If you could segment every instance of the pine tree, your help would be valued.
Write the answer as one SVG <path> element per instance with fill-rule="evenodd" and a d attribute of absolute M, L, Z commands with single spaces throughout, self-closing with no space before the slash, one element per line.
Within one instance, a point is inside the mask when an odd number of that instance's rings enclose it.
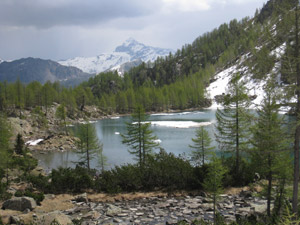
<path fill-rule="evenodd" d="M 214 220 L 214 224 L 216 224 L 216 209 L 218 197 L 221 193 L 223 189 L 222 179 L 223 179 L 225 172 L 226 174 L 226 170 L 222 165 L 222 164 L 221 160 L 217 158 L 217 157 L 214 153 L 213 156 L 209 165 L 208 174 L 207 172 L 206 178 L 203 185 L 204 189 L 205 190 L 210 193 L 210 198 L 212 199 L 213 203 Z"/>
<path fill-rule="evenodd" d="M 138 105 L 135 110 L 134 115 L 133 113 L 131 122 L 127 123 L 127 134 L 121 134 L 122 139 L 122 143 L 127 145 L 131 148 L 128 150 L 130 154 L 134 155 L 139 164 L 141 168 L 144 166 L 147 156 L 151 153 L 154 148 L 158 147 L 159 144 L 155 142 L 157 138 L 150 129 L 150 123 L 145 122 L 147 117 L 145 113 L 144 108 L 140 105 Z"/>
<path fill-rule="evenodd" d="M 16 140 L 15 148 L 14 149 L 16 154 L 21 155 L 23 154 L 24 146 L 24 141 L 21 134 L 18 134 Z"/>
<path fill-rule="evenodd" d="M 249 104 L 249 100 L 246 89 L 243 82 L 242 83 L 240 74 L 235 74 L 230 82 L 228 91 L 224 98 L 223 103 L 224 109 L 217 109 L 216 116 L 217 121 L 216 130 L 216 139 L 221 149 L 225 153 L 231 153 L 235 155 L 235 174 L 238 178 L 239 174 L 240 161 L 242 152 L 247 150 L 249 134 L 248 132 L 249 128 L 249 112 L 248 108 Z"/>
<path fill-rule="evenodd" d="M 94 126 L 86 121 L 86 124 L 82 124 L 76 134 L 79 139 L 78 143 L 77 144 L 78 148 L 77 152 L 79 156 L 79 162 L 76 162 L 81 165 L 85 165 L 89 171 L 91 168 L 90 163 L 93 158 L 97 155 L 97 152 L 102 151 L 102 145 L 96 135 L 96 131 Z"/>
<path fill-rule="evenodd" d="M 66 109 L 64 104 L 61 104 L 61 105 L 57 107 L 55 115 L 57 119 L 58 118 L 60 121 L 60 123 L 64 128 L 66 135 L 68 135 L 66 120 L 67 114 Z"/>
<path fill-rule="evenodd" d="M 205 164 L 205 160 L 209 157 L 214 149 L 215 148 L 211 146 L 211 139 L 208 132 L 203 128 L 205 127 L 200 127 L 196 132 L 196 138 L 192 138 L 192 140 L 194 143 L 194 145 L 189 145 L 190 148 L 197 149 L 193 151 L 192 152 L 192 161 L 195 162 L 196 165 L 203 165 Z"/>
<path fill-rule="evenodd" d="M 287 159 L 290 153 L 289 148 L 289 144 L 286 132 L 283 129 L 284 121 L 284 117 L 279 115 L 279 106 L 276 101 L 280 98 L 279 90 L 275 88 L 275 82 L 272 78 L 267 84 L 265 88 L 265 95 L 261 104 L 261 108 L 257 110 L 258 115 L 258 119 L 252 131 L 253 135 L 252 144 L 254 147 L 253 151 L 251 152 L 252 160 L 255 165 L 255 167 L 262 176 L 265 175 L 268 181 L 266 194 L 267 202 L 267 215 L 271 216 L 271 206 L 272 192 L 274 185 L 274 180 L 276 175 L 281 179 L 285 179 L 286 173 L 282 173 L 288 166 L 286 161 L 284 165 L 280 162 Z"/>
<path fill-rule="evenodd" d="M 8 172 L 9 166 L 11 159 L 11 153 L 9 147 L 9 142 L 11 135 L 11 133 L 9 125 L 7 122 L 6 117 L 2 114 L 0 114 L 0 168 L 6 171 L 6 178 L 7 186 L 9 181 L 8 176 Z M 2 176 L 2 175 L 0 176 L 1 178 Z"/>

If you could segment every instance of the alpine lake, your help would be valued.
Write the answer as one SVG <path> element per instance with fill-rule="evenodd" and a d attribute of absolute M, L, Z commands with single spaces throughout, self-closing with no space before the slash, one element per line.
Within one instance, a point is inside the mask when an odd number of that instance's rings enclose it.
<path fill-rule="evenodd" d="M 188 146 L 194 143 L 190 140 L 195 137 L 197 128 L 204 125 L 213 140 L 212 145 L 216 145 L 214 139 L 215 109 L 205 109 L 205 110 L 189 112 L 165 113 L 152 114 L 148 117 L 148 121 L 151 122 L 151 129 L 156 137 L 160 148 L 153 150 L 158 153 L 162 147 L 167 153 L 171 152 L 178 156 L 179 155 L 189 156 L 192 150 L 193 149 Z M 128 146 L 122 143 L 122 138 L 120 134 L 126 134 L 126 123 L 131 121 L 131 116 L 123 116 L 121 117 L 113 117 L 109 119 L 105 119 L 99 120 L 92 124 L 96 127 L 97 136 L 103 145 L 103 153 L 107 159 L 107 164 L 106 169 L 121 165 L 135 162 L 133 156 L 128 151 Z M 72 151 L 55 151 L 51 152 L 35 153 L 35 155 L 39 161 L 39 165 L 43 167 L 46 171 L 60 167 L 75 167 L 78 160 L 78 154 Z M 91 168 L 100 168 L 97 156 L 91 161 Z"/>

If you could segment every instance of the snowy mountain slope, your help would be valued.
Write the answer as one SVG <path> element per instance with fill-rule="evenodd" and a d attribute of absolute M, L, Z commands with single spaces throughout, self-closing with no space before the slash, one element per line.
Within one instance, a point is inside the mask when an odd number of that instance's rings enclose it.
<path fill-rule="evenodd" d="M 125 64 L 118 65 L 110 69 L 112 71 L 117 71 L 119 75 L 119 76 L 123 76 L 125 72 L 127 72 L 132 68 L 140 65 L 143 61 L 141 59 L 137 59 L 129 62 L 123 63 Z"/>
<path fill-rule="evenodd" d="M 212 100 L 212 104 L 210 108 L 213 109 L 222 108 L 221 104 L 217 104 L 216 97 L 227 93 L 227 88 L 232 77 L 236 73 L 240 73 L 242 76 L 241 80 L 244 82 L 246 87 L 248 91 L 248 95 L 254 97 L 251 102 L 251 108 L 259 108 L 259 106 L 262 102 L 263 98 L 265 94 L 264 88 L 266 84 L 268 79 L 270 78 L 270 74 L 266 74 L 266 79 L 260 80 L 256 80 L 251 77 L 254 75 L 249 72 L 249 68 L 243 63 L 252 55 L 249 53 L 242 56 L 236 63 L 225 69 L 215 74 L 214 78 L 215 78 L 214 82 L 210 83 L 210 84 L 206 90 L 207 97 Z M 279 61 L 285 51 L 285 43 L 272 50 L 270 54 L 275 55 L 277 60 Z M 279 70 L 280 66 L 280 62 L 277 62 L 271 72 L 277 74 L 277 78 L 276 82 L 281 83 Z M 281 112 L 287 112 L 290 108 L 281 107 Z M 277 90 L 279 91 L 283 91 L 283 87 Z"/>
<path fill-rule="evenodd" d="M 0 64 L 3 62 L 5 61 L 0 58 Z"/>
<path fill-rule="evenodd" d="M 101 54 L 95 57 L 78 57 L 71 59 L 59 61 L 60 64 L 67 66 L 73 66 L 79 68 L 85 72 L 94 74 L 108 70 L 115 69 L 117 70 L 121 65 L 132 61 L 141 60 L 145 62 L 154 61 L 157 57 L 161 56 L 165 56 L 169 54 L 173 50 L 150 47 L 138 42 L 132 38 L 128 38 L 121 46 L 116 47 L 115 51 L 112 53 Z"/>

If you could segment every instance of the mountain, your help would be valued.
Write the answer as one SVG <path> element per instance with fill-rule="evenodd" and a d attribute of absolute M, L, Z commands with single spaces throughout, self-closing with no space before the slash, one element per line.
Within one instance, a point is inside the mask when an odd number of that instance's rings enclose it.
<path fill-rule="evenodd" d="M 129 62 L 123 63 L 125 64 L 118 65 L 110 69 L 112 71 L 117 71 L 120 76 L 121 76 L 126 72 L 127 72 L 132 68 L 136 67 L 143 63 L 144 62 L 140 59 L 137 59 Z"/>
<path fill-rule="evenodd" d="M 88 73 L 95 74 L 115 68 L 117 68 L 123 64 L 134 61 L 138 60 L 142 60 L 144 62 L 152 61 L 156 60 L 160 56 L 165 56 L 169 54 L 173 50 L 167 49 L 157 48 L 145 45 L 137 41 L 132 38 L 129 38 L 121 45 L 117 47 L 113 53 L 101 54 L 97 56 L 93 57 L 78 57 L 71 59 L 59 61 L 57 62 L 66 66 L 73 66 L 79 68 L 83 71 Z M 128 67 L 129 63 L 124 67 Z M 136 62 L 131 64 L 136 65 Z"/>
<path fill-rule="evenodd" d="M 49 81 L 53 82 L 56 81 L 60 81 L 65 82 L 72 79 L 79 79 L 81 78 L 88 79 L 91 75 L 84 72 L 77 68 L 64 66 L 56 62 L 50 60 L 46 60 L 37 58 L 33 58 L 24 58 L 8 62 L 5 61 L 0 64 L 0 81 L 4 81 L 13 82 L 19 78 L 21 82 L 28 83 L 34 81 L 38 81 L 42 83 Z"/>

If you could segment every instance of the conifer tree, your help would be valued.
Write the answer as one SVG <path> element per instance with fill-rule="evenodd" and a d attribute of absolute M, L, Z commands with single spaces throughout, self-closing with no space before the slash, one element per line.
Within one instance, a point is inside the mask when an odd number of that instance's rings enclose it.
<path fill-rule="evenodd" d="M 77 152 L 79 156 L 79 160 L 78 164 L 81 164 L 87 167 L 88 170 L 92 169 L 91 168 L 90 164 L 92 159 L 98 154 L 96 153 L 103 150 L 102 145 L 96 135 L 96 131 L 94 126 L 86 121 L 86 124 L 82 124 L 76 134 L 79 139 L 78 143 L 77 144 L 78 148 Z"/>
<path fill-rule="evenodd" d="M 205 160 L 210 156 L 214 148 L 214 147 L 211 146 L 211 139 L 206 129 L 202 126 L 196 130 L 196 138 L 192 138 L 192 140 L 194 143 L 194 145 L 190 145 L 188 146 L 196 150 L 192 151 L 192 155 L 191 159 L 197 164 L 195 165 L 203 165 L 205 164 Z"/>
<path fill-rule="evenodd" d="M 11 135 L 9 124 L 7 122 L 6 117 L 2 114 L 0 114 L 0 168 L 6 171 L 6 178 L 7 186 L 9 181 L 8 176 L 8 172 L 9 166 L 11 159 L 11 155 L 9 147 L 9 142 Z M 2 175 L 0 176 L 1 178 L 2 176 Z"/>
<path fill-rule="evenodd" d="M 60 123 L 64 128 L 66 135 L 68 135 L 66 120 L 67 114 L 66 109 L 64 104 L 61 104 L 61 105 L 57 107 L 55 115 L 57 119 L 58 118 L 60 121 Z"/>
<path fill-rule="evenodd" d="M 218 197 L 221 193 L 223 189 L 223 187 L 222 180 L 226 172 L 226 170 L 222 165 L 222 163 L 220 159 L 214 154 L 209 165 L 208 173 L 203 185 L 205 190 L 210 193 L 210 198 L 212 199 L 213 203 L 214 220 L 214 224 L 216 224 L 216 210 Z"/>
<path fill-rule="evenodd" d="M 14 149 L 16 154 L 21 155 L 23 154 L 24 146 L 24 141 L 21 134 L 18 134 L 16 140 L 15 149 Z"/>
<path fill-rule="evenodd" d="M 235 157 L 235 174 L 238 178 L 241 156 L 242 152 L 246 152 L 249 141 L 248 139 L 249 137 L 249 112 L 248 108 L 249 104 L 249 100 L 246 89 L 244 84 L 241 80 L 241 76 L 238 72 L 231 77 L 233 77 L 229 84 L 229 87 L 225 96 L 222 104 L 224 108 L 222 109 L 217 109 L 216 116 L 217 121 L 216 130 L 216 139 L 219 144 L 219 146 L 224 153 L 232 153 Z"/>
<path fill-rule="evenodd" d="M 140 105 L 138 105 L 135 110 L 134 114 L 132 116 L 131 122 L 127 123 L 127 134 L 121 134 L 122 139 L 122 143 L 128 145 L 130 149 L 128 150 L 130 154 L 134 155 L 139 164 L 141 168 L 144 166 L 147 156 L 151 153 L 154 148 L 158 147 L 159 144 L 155 142 L 157 138 L 150 129 L 150 123 L 145 122 L 147 117 L 145 113 L 144 108 Z"/>
<path fill-rule="evenodd" d="M 279 106 L 277 102 L 280 97 L 280 91 L 275 88 L 275 80 L 270 79 L 265 88 L 265 95 L 261 104 L 261 108 L 257 110 L 258 118 L 256 123 L 252 130 L 253 134 L 252 144 L 254 148 L 251 152 L 252 160 L 255 167 L 262 176 L 265 175 L 268 181 L 266 194 L 267 202 L 267 215 L 271 217 L 271 209 L 272 191 L 274 187 L 274 180 L 276 176 L 282 179 L 286 179 L 287 174 L 281 171 L 286 171 L 289 166 L 286 164 L 289 160 L 283 165 L 281 162 L 287 159 L 290 154 L 289 148 L 289 144 L 286 132 L 283 129 L 284 121 L 284 117 L 279 115 Z"/>

